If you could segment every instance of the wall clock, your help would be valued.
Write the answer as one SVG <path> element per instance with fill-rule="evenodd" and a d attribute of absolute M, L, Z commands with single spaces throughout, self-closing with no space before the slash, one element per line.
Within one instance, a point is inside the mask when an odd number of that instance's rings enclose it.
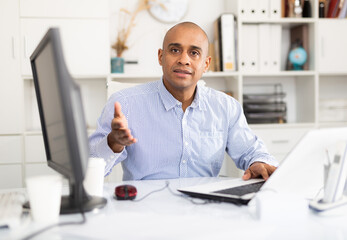
<path fill-rule="evenodd" d="M 158 0 L 154 1 L 149 1 L 150 7 L 148 10 L 151 15 L 157 20 L 164 23 L 175 23 L 181 20 L 185 15 L 188 9 L 188 0 Z"/>

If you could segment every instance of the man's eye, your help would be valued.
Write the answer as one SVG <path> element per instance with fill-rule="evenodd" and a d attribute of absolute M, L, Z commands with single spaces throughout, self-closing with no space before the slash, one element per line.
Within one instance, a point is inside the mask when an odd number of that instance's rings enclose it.
<path fill-rule="evenodd" d="M 191 54 L 194 56 L 198 56 L 200 53 L 197 51 L 191 51 Z"/>
<path fill-rule="evenodd" d="M 171 51 L 171 52 L 176 53 L 180 52 L 178 51 L 180 50 L 176 48 L 172 48 Z"/>

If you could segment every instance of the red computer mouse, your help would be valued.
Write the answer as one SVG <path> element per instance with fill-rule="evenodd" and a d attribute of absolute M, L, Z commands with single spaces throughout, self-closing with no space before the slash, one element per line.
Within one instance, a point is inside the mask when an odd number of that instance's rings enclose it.
<path fill-rule="evenodd" d="M 129 185 L 120 185 L 115 188 L 115 195 L 118 201 L 119 200 L 131 200 L 135 199 L 135 198 L 137 194 L 137 188 L 136 190 L 135 186 Z"/>

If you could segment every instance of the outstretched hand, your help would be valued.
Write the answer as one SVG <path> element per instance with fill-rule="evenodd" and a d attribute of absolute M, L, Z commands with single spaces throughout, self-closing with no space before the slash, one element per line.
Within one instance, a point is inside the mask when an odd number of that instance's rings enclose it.
<path fill-rule="evenodd" d="M 128 146 L 132 144 L 137 142 L 137 139 L 133 137 L 129 128 L 128 129 L 128 124 L 126 119 L 124 115 L 121 110 L 121 106 L 119 102 L 116 102 L 114 106 L 114 117 L 111 123 L 111 131 L 108 136 L 108 139 L 107 137 L 109 147 L 114 151 L 112 152 L 118 153 L 122 151 L 125 146 Z"/>
<path fill-rule="evenodd" d="M 249 180 L 249 179 L 262 177 L 266 181 L 269 177 L 277 168 L 271 165 L 261 162 L 254 162 L 245 172 L 242 178 L 244 180 Z"/>

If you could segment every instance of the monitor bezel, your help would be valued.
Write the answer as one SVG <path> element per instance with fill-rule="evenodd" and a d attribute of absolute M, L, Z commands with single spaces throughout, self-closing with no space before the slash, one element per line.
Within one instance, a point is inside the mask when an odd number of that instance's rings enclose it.
<path fill-rule="evenodd" d="M 70 75 L 65 64 L 59 30 L 58 28 L 50 28 L 44 36 L 33 53 L 30 58 L 36 95 L 37 99 L 41 124 L 48 166 L 67 178 L 69 183 L 69 195 L 62 197 L 60 213 L 65 214 L 90 211 L 96 208 L 103 208 L 107 203 L 106 198 L 95 196 L 91 196 L 84 190 L 83 182 L 87 167 L 89 152 L 89 146 L 82 100 L 79 86 L 74 81 Z M 52 159 L 49 141 L 46 126 L 44 110 L 42 103 L 41 91 L 37 71 L 36 60 L 49 43 L 51 44 L 52 53 L 57 81 L 62 110 L 65 131 L 65 135 L 67 140 L 68 162 L 70 169 L 66 168 Z"/>
<path fill-rule="evenodd" d="M 38 106 L 40 115 L 40 119 L 47 160 L 48 165 L 69 179 L 73 183 L 82 179 L 84 179 L 86 169 L 86 165 L 82 162 L 84 160 L 86 164 L 88 159 L 82 159 L 83 157 L 77 149 L 80 147 L 75 145 L 79 140 L 77 139 L 75 123 L 73 117 L 74 115 L 71 103 L 70 93 L 68 91 L 72 88 L 67 84 L 73 84 L 73 80 L 67 70 L 64 59 L 62 45 L 60 39 L 59 29 L 51 28 L 45 35 L 33 53 L 30 58 L 33 72 L 33 78 L 36 91 Z M 53 52 L 53 56 L 55 63 L 56 70 L 55 74 L 59 81 L 57 81 L 59 90 L 59 94 L 62 108 L 65 132 L 68 137 L 68 145 L 70 170 L 56 162 L 52 159 L 49 145 L 43 106 L 42 107 L 41 91 L 37 75 L 36 60 L 49 43 L 51 43 L 51 48 Z M 88 129 L 86 127 L 85 121 L 81 121 L 84 129 Z M 88 138 L 85 139 L 85 144 L 88 144 Z M 78 87 L 77 85 L 72 87 Z"/>

